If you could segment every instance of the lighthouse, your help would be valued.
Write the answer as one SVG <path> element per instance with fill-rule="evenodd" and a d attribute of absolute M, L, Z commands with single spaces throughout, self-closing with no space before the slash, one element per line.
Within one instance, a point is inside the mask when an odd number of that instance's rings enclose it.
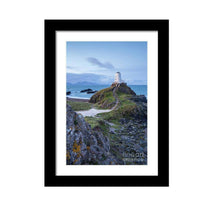
<path fill-rule="evenodd" d="M 115 80 L 114 83 L 122 83 L 121 77 L 121 73 L 120 72 L 116 72 L 115 76 Z"/>
<path fill-rule="evenodd" d="M 127 85 L 121 78 L 121 73 L 120 72 L 116 72 L 115 75 L 115 79 L 111 86 L 114 87 L 126 86 Z"/>

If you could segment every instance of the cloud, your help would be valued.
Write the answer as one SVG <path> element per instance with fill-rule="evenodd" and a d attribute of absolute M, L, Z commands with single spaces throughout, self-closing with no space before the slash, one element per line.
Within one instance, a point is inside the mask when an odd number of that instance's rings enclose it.
<path fill-rule="evenodd" d="M 94 65 L 98 66 L 102 68 L 113 69 L 115 68 L 112 64 L 108 62 L 104 63 L 100 62 L 97 58 L 89 57 L 88 59 L 87 57 L 88 62 L 89 62 L 93 65 Z"/>

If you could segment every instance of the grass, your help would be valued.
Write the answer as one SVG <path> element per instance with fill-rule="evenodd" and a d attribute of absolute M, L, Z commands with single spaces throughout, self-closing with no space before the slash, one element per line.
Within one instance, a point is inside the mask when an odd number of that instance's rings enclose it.
<path fill-rule="evenodd" d="M 85 121 L 89 123 L 92 129 L 95 129 L 93 128 L 98 127 L 102 130 L 103 134 L 108 134 L 109 129 L 109 125 L 107 124 L 101 119 L 94 117 L 90 117 L 86 116 L 88 117 L 84 117 Z"/>
<path fill-rule="evenodd" d="M 78 102 L 68 101 L 67 99 L 67 104 L 71 106 L 74 111 L 88 110 L 92 108 L 92 104 L 85 102 Z"/>
<path fill-rule="evenodd" d="M 103 118 L 103 119 L 113 123 L 117 125 L 121 124 L 119 122 L 119 120 L 122 118 L 130 118 L 135 111 L 135 110 L 137 107 L 137 105 L 133 102 L 128 99 L 128 98 L 132 96 L 132 95 L 127 94 L 123 93 L 117 91 L 116 93 L 119 99 L 119 105 L 117 110 L 114 110 L 110 112 L 106 113 L 100 113 L 97 115 Z"/>
<path fill-rule="evenodd" d="M 115 97 L 114 99 L 113 92 L 111 91 L 107 92 L 105 92 L 104 95 L 105 102 L 106 101 L 110 103 L 115 102 Z"/>
<path fill-rule="evenodd" d="M 92 129 L 100 124 L 98 122 L 98 119 L 95 117 L 86 116 L 85 118 L 84 116 L 85 121 L 89 123 Z"/>
<path fill-rule="evenodd" d="M 100 105 L 97 103 L 92 106 L 96 109 L 103 110 L 107 110 L 111 108 L 105 107 L 101 107 L 101 105 Z"/>
<path fill-rule="evenodd" d="M 121 104 L 121 106 L 130 105 L 135 105 L 135 103 L 129 100 L 128 98 L 133 96 L 132 95 L 119 92 L 118 90 L 116 93 L 118 97 Z"/>
<path fill-rule="evenodd" d="M 110 104 L 116 102 L 115 101 L 115 99 L 113 95 L 112 88 L 110 87 L 108 88 L 106 88 L 101 90 L 97 92 L 94 96 L 98 96 L 98 98 L 96 100 L 97 104 L 96 102 L 95 107 L 98 109 L 107 109 L 111 108 L 108 106 L 111 105 L 112 108 L 114 105 L 114 104 L 112 105 Z"/>

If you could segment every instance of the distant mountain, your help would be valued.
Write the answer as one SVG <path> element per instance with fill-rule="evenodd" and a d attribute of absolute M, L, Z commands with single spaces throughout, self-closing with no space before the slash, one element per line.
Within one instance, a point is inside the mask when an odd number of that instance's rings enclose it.
<path fill-rule="evenodd" d="M 113 82 L 113 79 L 109 79 L 109 77 L 104 75 L 99 75 L 90 73 L 78 74 L 71 73 L 67 73 L 66 76 L 66 82 L 72 84 L 77 85 L 96 85 L 105 84 L 109 84 Z"/>
<path fill-rule="evenodd" d="M 100 85 L 98 84 L 93 82 L 82 81 L 80 82 L 72 83 L 68 83 L 66 84 L 77 85 Z"/>

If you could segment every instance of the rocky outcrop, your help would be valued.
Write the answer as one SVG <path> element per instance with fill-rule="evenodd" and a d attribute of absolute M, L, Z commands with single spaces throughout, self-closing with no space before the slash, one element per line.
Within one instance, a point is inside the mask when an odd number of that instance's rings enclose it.
<path fill-rule="evenodd" d="M 89 102 L 94 104 L 99 107 L 104 108 L 111 108 L 111 112 L 102 113 L 98 116 L 84 119 L 83 116 L 79 115 L 71 109 L 71 107 L 67 105 L 67 124 L 66 122 L 67 149 L 66 153 L 67 165 L 112 165 L 110 164 L 117 165 L 147 165 L 147 98 L 143 95 L 136 95 L 134 91 L 124 83 L 117 84 L 115 83 L 109 87 L 99 91 L 92 96 Z"/>
<path fill-rule="evenodd" d="M 143 95 L 135 95 L 137 96 L 133 96 L 129 98 L 130 101 L 135 102 L 136 106 L 133 113 L 133 117 L 136 119 L 138 119 L 142 121 L 147 121 L 147 100 L 145 96 Z"/>
<path fill-rule="evenodd" d="M 88 92 L 93 90 L 91 89 L 86 89 L 84 90 L 79 91 L 81 92 Z"/>
<path fill-rule="evenodd" d="M 146 120 L 145 122 L 138 120 L 129 120 L 125 118 L 123 118 L 119 121 L 121 122 L 120 128 L 116 130 L 114 130 L 114 133 L 110 133 L 110 140 L 111 144 L 110 151 L 111 153 L 116 154 L 115 155 L 120 163 L 121 164 L 132 165 L 136 165 L 134 164 L 140 165 L 147 164 L 147 124 Z"/>
<path fill-rule="evenodd" d="M 106 88 L 101 90 L 97 92 L 90 98 L 89 102 L 92 103 L 97 103 L 97 104 L 100 108 L 104 108 L 111 109 L 116 103 L 116 101 L 113 95 L 113 90 L 114 88 L 112 87 L 108 87 L 110 88 Z"/>
<path fill-rule="evenodd" d="M 93 91 L 87 91 L 87 95 L 88 94 L 96 93 L 98 91 L 94 90 L 95 91 L 91 90 Z"/>
<path fill-rule="evenodd" d="M 99 91 L 92 96 L 89 101 L 91 103 L 97 103 L 103 100 L 109 93 L 113 92 L 113 88 L 109 87 L 110 88 L 106 88 Z"/>
<path fill-rule="evenodd" d="M 143 121 L 147 121 L 147 104 L 145 103 L 141 103 L 143 104 L 137 104 L 133 110 L 131 111 L 130 116 L 135 119 Z"/>
<path fill-rule="evenodd" d="M 94 90 L 93 90 L 89 88 L 90 89 L 85 89 L 80 91 L 81 93 L 86 92 L 87 94 L 96 93 L 98 91 Z"/>
<path fill-rule="evenodd" d="M 92 164 L 96 165 L 101 164 L 103 165 L 108 164 L 116 164 L 117 162 L 115 158 L 109 152 L 110 150 L 110 146 L 108 137 L 104 136 L 102 132 L 100 131 L 98 127 L 94 130 L 92 130 L 90 125 L 84 120 L 83 116 L 79 115 L 75 112 L 72 109 L 68 104 L 66 108 L 67 109 L 66 120 L 66 157 L 67 165 L 75 165 Z"/>
<path fill-rule="evenodd" d="M 116 85 L 116 87 L 117 91 L 122 93 L 135 96 L 136 94 L 129 86 L 128 87 L 126 83 L 122 83 L 118 84 L 114 85 L 116 84 L 112 84 L 113 89 Z"/>
<path fill-rule="evenodd" d="M 103 89 L 97 92 L 91 97 L 89 102 L 91 103 L 95 103 L 101 108 L 111 109 L 112 108 L 116 105 L 117 101 L 116 96 L 114 96 L 115 91 L 116 92 L 123 93 L 129 95 L 136 96 L 135 92 L 129 87 L 124 83 L 120 83 L 120 84 L 113 83 L 110 87 Z"/>
<path fill-rule="evenodd" d="M 128 99 L 138 103 L 143 103 L 141 102 L 146 103 L 147 103 L 147 100 L 145 96 L 143 95 L 135 95 L 137 96 L 133 96 Z"/>

